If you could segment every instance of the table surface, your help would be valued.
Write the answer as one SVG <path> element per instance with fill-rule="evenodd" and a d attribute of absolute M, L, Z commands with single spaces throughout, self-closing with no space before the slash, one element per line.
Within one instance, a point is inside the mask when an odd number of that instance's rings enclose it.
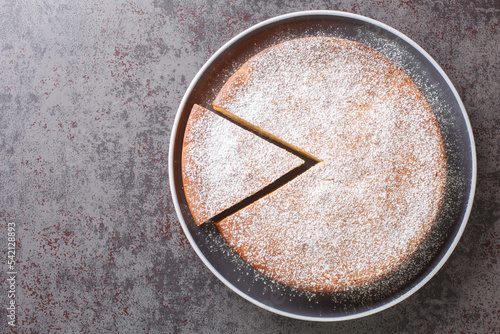
<path fill-rule="evenodd" d="M 318 1 L 175 1 L 171 0 L 119 1 L 90 0 L 74 1 L 13 1 L 0 4 L 0 240 L 2 259 L 0 299 L 0 332 L 123 333 L 330 333 L 452 333 L 463 332 L 490 333 L 500 330 L 500 265 L 500 17 L 499 1 Z M 268 18 L 296 10 L 333 9 L 364 15 L 395 27 L 419 44 L 440 64 L 455 86 L 466 107 L 475 136 L 478 162 L 478 182 L 473 210 L 464 234 L 451 258 L 430 282 L 403 302 L 387 310 L 365 318 L 337 323 L 313 323 L 286 318 L 266 311 L 244 300 L 220 282 L 201 262 L 183 234 L 170 195 L 167 161 L 170 135 L 176 111 L 188 84 L 210 55 L 237 33 Z M 16 242 L 14 285 L 8 285 L 8 227 L 15 227 Z M 15 328 L 7 324 L 7 306 L 15 299 Z"/>

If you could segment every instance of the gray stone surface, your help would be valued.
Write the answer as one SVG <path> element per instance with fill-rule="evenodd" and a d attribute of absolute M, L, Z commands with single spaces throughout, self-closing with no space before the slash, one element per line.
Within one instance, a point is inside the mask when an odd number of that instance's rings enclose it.
<path fill-rule="evenodd" d="M 143 0 L 19 1 L 6 0 L 0 6 L 0 243 L 1 247 L 0 332 L 121 333 L 366 333 L 492 333 L 500 331 L 499 283 L 500 223 L 500 10 L 499 1 L 271 1 Z M 339 323 L 316 323 L 293 320 L 264 311 L 233 293 L 207 270 L 191 248 L 178 223 L 169 190 L 167 164 L 169 138 L 174 116 L 186 87 L 209 56 L 234 35 L 260 21 L 283 13 L 313 9 L 335 9 L 364 15 L 395 27 L 421 45 L 443 68 L 454 83 L 468 111 L 476 139 L 478 158 L 478 179 L 476 197 L 471 217 L 462 239 L 449 261 L 427 285 L 399 305 L 370 317 Z M 16 328 L 8 326 L 7 224 L 14 222 L 17 234 L 16 271 Z"/>

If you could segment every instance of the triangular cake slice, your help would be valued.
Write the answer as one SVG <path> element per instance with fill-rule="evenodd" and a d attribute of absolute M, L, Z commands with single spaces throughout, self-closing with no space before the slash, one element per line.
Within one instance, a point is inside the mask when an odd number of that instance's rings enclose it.
<path fill-rule="evenodd" d="M 288 172 L 304 163 L 302 159 L 247 130 L 216 114 L 198 105 L 194 105 L 187 123 L 184 138 L 182 154 L 182 174 L 184 189 L 189 208 L 197 225 L 204 223 L 225 210 L 230 208 L 273 182 Z"/>

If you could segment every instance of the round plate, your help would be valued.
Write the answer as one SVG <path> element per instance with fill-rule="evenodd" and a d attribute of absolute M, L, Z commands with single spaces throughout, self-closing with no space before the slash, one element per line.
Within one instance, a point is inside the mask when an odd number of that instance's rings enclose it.
<path fill-rule="evenodd" d="M 247 300 L 267 310 L 286 316 L 303 320 L 330 321 L 346 320 L 369 315 L 385 309 L 405 299 L 425 284 L 443 265 L 455 247 L 465 227 L 472 205 L 476 179 L 476 160 L 473 136 L 465 109 L 452 83 L 437 63 L 418 45 L 400 32 L 380 22 L 358 15 L 334 11 L 311 11 L 292 13 L 267 20 L 252 27 L 233 38 L 216 52 L 204 65 L 190 84 L 179 107 L 173 127 L 169 156 L 169 171 L 171 192 L 178 217 L 185 233 L 195 251 L 209 269 L 228 287 Z M 359 42 L 378 50 L 406 71 L 420 88 L 433 108 L 441 127 L 447 154 L 448 176 L 444 203 L 437 222 L 426 241 L 413 257 L 399 269 L 376 283 L 351 291 L 336 293 L 312 293 L 289 288 L 273 281 L 262 275 L 240 258 L 226 243 L 213 224 L 196 225 L 188 208 L 183 190 L 181 171 L 181 154 L 183 137 L 187 120 L 194 102 L 211 110 L 212 102 L 226 80 L 248 59 L 259 51 L 287 40 L 310 36 L 329 36 L 343 38 Z"/>

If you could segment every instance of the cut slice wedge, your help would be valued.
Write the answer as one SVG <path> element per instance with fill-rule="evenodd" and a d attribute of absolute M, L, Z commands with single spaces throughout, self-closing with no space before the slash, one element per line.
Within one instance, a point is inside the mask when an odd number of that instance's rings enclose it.
<path fill-rule="evenodd" d="M 186 199 L 196 224 L 200 225 L 232 207 L 275 181 L 292 170 L 302 165 L 304 161 L 295 155 L 218 115 L 198 105 L 194 105 L 187 123 L 184 138 L 182 154 L 182 175 Z"/>

